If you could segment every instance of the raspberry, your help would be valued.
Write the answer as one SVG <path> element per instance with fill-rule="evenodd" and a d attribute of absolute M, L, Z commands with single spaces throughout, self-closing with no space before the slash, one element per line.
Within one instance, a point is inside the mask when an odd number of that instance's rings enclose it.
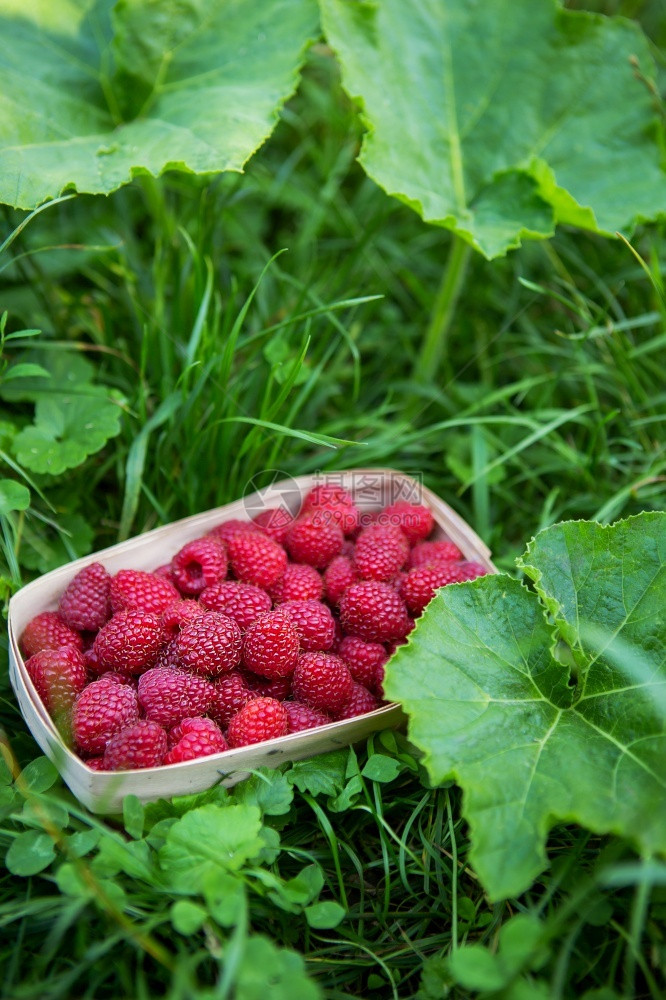
<path fill-rule="evenodd" d="M 280 702 L 273 698 L 265 697 L 258 697 L 248 702 L 230 721 L 227 735 L 230 747 L 238 747 L 257 743 L 286 735 L 288 731 L 288 718 L 286 709 Z"/>
<path fill-rule="evenodd" d="M 283 507 L 267 509 L 261 512 L 253 518 L 253 523 L 263 532 L 269 536 L 279 544 L 283 545 L 289 528 L 294 519 L 292 514 Z"/>
<path fill-rule="evenodd" d="M 344 541 L 343 533 L 336 523 L 325 523 L 310 517 L 300 517 L 289 529 L 286 543 L 290 556 L 295 562 L 308 564 L 318 569 L 324 569 L 335 556 L 339 555 Z"/>
<path fill-rule="evenodd" d="M 160 615 L 138 610 L 127 610 L 118 613 L 104 626 L 95 639 L 93 650 L 99 661 L 105 668 L 130 673 L 141 673 L 154 664 L 166 638 L 164 627 Z"/>
<path fill-rule="evenodd" d="M 489 571 L 485 567 L 478 563 L 471 561 L 467 562 L 464 562 L 461 567 L 461 571 L 464 581 L 473 580 L 481 576 L 487 575 Z"/>
<path fill-rule="evenodd" d="M 382 511 L 376 510 L 369 511 L 364 509 L 360 514 L 358 527 L 352 538 L 357 538 L 361 531 L 368 527 L 379 524 L 382 515 Z"/>
<path fill-rule="evenodd" d="M 263 614 L 271 611 L 272 605 L 271 599 L 265 591 L 251 584 L 226 581 L 215 585 L 203 591 L 200 597 L 200 602 L 206 609 L 223 613 L 236 621 L 242 631 Z"/>
<path fill-rule="evenodd" d="M 402 592 L 405 603 L 409 611 L 415 616 L 419 616 L 435 594 L 436 590 L 445 585 L 456 582 L 460 582 L 465 579 L 462 563 L 453 561 L 442 561 L 432 564 L 411 569 L 402 585 Z"/>
<path fill-rule="evenodd" d="M 178 654 L 175 639 L 171 639 L 161 649 L 153 666 L 154 668 L 171 669 L 178 667 Z"/>
<path fill-rule="evenodd" d="M 70 628 L 82 631 L 97 631 L 106 623 L 111 613 L 109 595 L 111 578 L 102 564 L 95 562 L 83 568 L 70 582 L 60 600 L 58 611 L 61 618 Z"/>
<path fill-rule="evenodd" d="M 226 727 L 232 716 L 244 706 L 254 695 L 239 672 L 235 671 L 221 677 L 212 684 L 212 697 L 210 709 L 211 716 L 222 726 Z"/>
<path fill-rule="evenodd" d="M 340 618 L 343 629 L 346 633 L 357 636 L 367 642 L 389 642 L 404 638 L 414 626 L 407 613 L 404 602 L 392 587 L 385 583 L 374 581 L 364 581 L 352 585 L 346 590 L 340 602 Z"/>
<path fill-rule="evenodd" d="M 359 536 L 355 547 L 354 565 L 361 578 L 375 580 L 388 581 L 403 567 L 409 553 L 409 543 L 400 528 L 390 525 L 377 524 L 364 529 Z"/>
<path fill-rule="evenodd" d="M 121 730 L 112 737 L 107 744 L 103 759 L 103 769 L 114 771 L 154 767 L 162 764 L 167 750 L 167 736 L 165 730 L 155 722 L 147 720 L 141 720 Z"/>
<path fill-rule="evenodd" d="M 275 604 L 291 600 L 320 600 L 323 592 L 323 584 L 321 576 L 315 568 L 306 564 L 290 563 L 286 568 L 284 572 L 278 580 L 267 589 Z"/>
<path fill-rule="evenodd" d="M 287 601 L 280 605 L 280 611 L 286 614 L 300 635 L 300 646 L 303 651 L 328 650 L 334 642 L 336 633 L 336 624 L 329 608 L 321 602 L 313 600 L 297 601 Z"/>
<path fill-rule="evenodd" d="M 301 515 L 314 515 L 314 519 L 323 524 L 333 524 L 338 526 L 345 535 L 352 534 L 358 526 L 360 513 L 350 493 L 340 486 L 324 483 L 313 487 L 304 499 L 302 508 Z"/>
<path fill-rule="evenodd" d="M 463 557 L 461 552 L 453 542 L 446 540 L 437 540 L 417 544 L 411 551 L 408 564 L 409 568 L 413 568 L 430 563 L 443 560 L 448 561 L 457 560 L 461 560 Z"/>
<path fill-rule="evenodd" d="M 185 718 L 205 714 L 210 706 L 213 694 L 211 683 L 203 677 L 175 669 L 153 668 L 142 675 L 139 680 L 138 691 L 138 698 L 147 718 L 169 729 Z"/>
<path fill-rule="evenodd" d="M 171 572 L 173 581 L 181 593 L 187 596 L 197 596 L 207 587 L 224 580 L 227 574 L 228 564 L 226 549 L 222 542 L 212 537 L 203 537 L 187 543 L 174 557 L 171 564 Z"/>
<path fill-rule="evenodd" d="M 228 543 L 229 555 L 233 572 L 242 582 L 252 584 L 259 587 L 267 587 L 274 583 L 283 573 L 287 564 L 287 558 L 284 549 L 269 537 L 257 531 L 236 534 Z"/>
<path fill-rule="evenodd" d="M 244 679 L 253 696 L 270 697 L 282 702 L 291 695 L 292 687 L 292 680 L 291 676 L 286 676 L 269 679 L 252 673 L 248 671 L 243 674 Z"/>
<path fill-rule="evenodd" d="M 152 571 L 152 575 L 171 581 L 171 562 L 161 565 Z"/>
<path fill-rule="evenodd" d="M 183 720 L 171 734 L 172 748 L 165 754 L 164 764 L 172 764 L 207 756 L 228 750 L 228 744 L 218 726 L 210 718 L 192 717 Z"/>
<path fill-rule="evenodd" d="M 84 651 L 85 668 L 93 674 L 101 675 L 107 672 L 107 667 L 101 663 L 93 645 Z"/>
<path fill-rule="evenodd" d="M 298 659 L 300 647 L 300 637 L 298 631 L 287 616 L 280 611 L 275 611 L 261 617 L 248 627 L 243 640 L 242 660 L 246 668 L 259 675 L 272 679 L 291 675 Z"/>
<path fill-rule="evenodd" d="M 361 684 L 354 682 L 351 697 L 342 711 L 336 714 L 336 719 L 342 719 L 349 718 L 367 713 L 373 711 L 379 707 L 378 701 L 368 689 Z"/>
<path fill-rule="evenodd" d="M 42 650 L 27 660 L 26 669 L 45 707 L 54 718 L 66 712 L 73 705 L 77 695 L 86 686 L 88 679 L 84 655 L 72 645 L 55 650 Z"/>
<path fill-rule="evenodd" d="M 104 763 L 104 758 L 100 756 L 95 757 L 91 757 L 85 760 L 86 766 L 96 771 L 102 771 L 106 770 Z"/>
<path fill-rule="evenodd" d="M 339 484 L 324 481 L 312 487 L 303 500 L 303 511 L 310 509 L 325 508 L 330 505 L 337 506 L 355 507 L 355 505 L 352 494 Z"/>
<path fill-rule="evenodd" d="M 160 614 L 172 603 L 180 598 L 180 594 L 170 581 L 151 573 L 137 570 L 121 570 L 112 578 L 110 586 L 110 599 L 113 613 L 126 610 L 139 610 L 156 614 Z"/>
<path fill-rule="evenodd" d="M 50 649 L 58 649 L 64 646 L 71 646 L 79 650 L 83 647 L 81 636 L 63 622 L 56 612 L 48 611 L 39 614 L 28 623 L 19 640 L 19 645 L 24 657 L 28 658 L 43 650 Z"/>
<path fill-rule="evenodd" d="M 255 533 L 259 532 L 253 522 L 237 519 L 231 519 L 214 527 L 208 534 L 212 537 L 226 544 L 234 537 L 238 534 L 245 533 Z"/>
<path fill-rule="evenodd" d="M 421 504 L 411 504 L 406 501 L 399 501 L 383 509 L 380 519 L 380 523 L 398 526 L 410 542 L 414 543 L 427 538 L 433 528 L 434 522 L 432 514 L 426 506 Z"/>
<path fill-rule="evenodd" d="M 175 601 L 166 608 L 162 614 L 162 618 L 166 633 L 172 638 L 176 636 L 185 625 L 196 618 L 200 617 L 207 611 L 197 601 L 189 599 L 180 599 Z"/>
<path fill-rule="evenodd" d="M 384 646 L 378 643 L 368 643 L 355 636 L 346 636 L 340 644 L 338 654 L 347 664 L 354 680 L 369 689 L 374 690 L 383 678 L 383 667 L 389 658 Z M 380 679 L 380 670 L 382 674 Z"/>
<path fill-rule="evenodd" d="M 106 681 L 115 684 L 120 684 L 130 686 L 135 690 L 138 688 L 138 678 L 131 675 L 118 673 L 114 671 L 106 671 L 97 678 L 96 679 Z"/>
<path fill-rule="evenodd" d="M 319 652 L 310 652 L 302 654 L 294 671 L 292 687 L 296 700 L 302 701 L 314 708 L 325 711 L 337 712 L 342 710 L 351 696 L 353 681 L 350 671 L 345 662 L 336 655 Z"/>
<path fill-rule="evenodd" d="M 74 706 L 72 723 L 74 737 L 79 748 L 85 752 L 95 755 L 103 752 L 110 738 L 122 729 L 137 722 L 139 717 L 139 706 L 136 691 L 129 685 L 112 683 L 103 678 L 87 685 L 79 695 Z"/>
<path fill-rule="evenodd" d="M 240 628 L 232 618 L 217 612 L 209 612 L 185 625 L 175 640 L 176 650 L 179 664 L 184 668 L 205 675 L 217 675 L 228 672 L 239 665 L 241 657 L 242 639 Z"/>
<path fill-rule="evenodd" d="M 333 559 L 325 571 L 324 580 L 327 600 L 334 605 L 338 605 L 343 594 L 348 587 L 359 579 L 358 574 L 350 558 L 342 555 Z"/>
<path fill-rule="evenodd" d="M 328 724 L 332 721 L 330 717 L 324 713 L 315 709 L 304 703 L 296 701 L 285 701 L 284 706 L 287 713 L 288 721 L 288 732 L 290 733 L 302 731 L 324 725 Z"/>

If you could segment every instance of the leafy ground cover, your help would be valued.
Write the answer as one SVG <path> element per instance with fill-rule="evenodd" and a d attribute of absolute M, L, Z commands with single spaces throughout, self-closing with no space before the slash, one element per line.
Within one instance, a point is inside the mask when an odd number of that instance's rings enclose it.
<path fill-rule="evenodd" d="M 662 525 L 666 468 L 663 443 L 665 326 L 663 222 L 640 228 L 627 244 L 563 225 L 551 240 L 530 242 L 491 263 L 480 254 L 452 257 L 461 279 L 443 302 L 439 289 L 456 244 L 445 228 L 427 227 L 410 207 L 387 196 L 357 163 L 363 129 L 328 46 L 311 48 L 299 90 L 285 106 L 274 134 L 241 174 L 143 176 L 104 199 L 85 194 L 50 206 L 26 222 L 26 213 L 4 208 L 2 256 L 3 366 L 0 372 L 0 450 L 4 596 L 38 573 L 159 523 L 236 498 L 273 469 L 293 473 L 377 464 L 417 473 L 461 512 L 493 549 L 498 566 L 534 589 L 506 583 L 511 600 L 527 604 L 542 623 L 533 661 L 572 677 L 584 672 L 601 640 L 594 630 L 573 638 L 567 612 L 558 613 L 542 568 L 548 531 L 515 563 L 538 530 L 573 519 Z M 432 765 L 420 735 L 381 734 L 362 747 L 259 775 L 235 789 L 146 807 L 128 798 L 122 819 L 101 821 L 74 802 L 23 727 L 3 669 L 0 714 L 4 732 L 0 835 L 7 862 L 0 875 L 1 995 L 18 997 L 261 997 L 329 998 L 477 996 L 625 998 L 662 995 L 666 985 L 666 874 L 648 834 L 591 821 L 545 794 L 544 851 L 522 879 L 490 884 L 504 872 L 482 860 L 464 777 L 447 761 Z M 663 643 L 655 626 L 652 644 L 636 629 L 618 637 L 606 668 L 649 668 Z M 666 31 L 658 4 L 623 4 L 658 44 Z M 422 633 L 457 615 L 458 588 L 428 611 Z M 226 856 L 208 857 L 203 846 L 211 838 L 229 838 Z M 655 698 L 645 711 L 663 734 L 663 701 Z M 519 172 L 522 185 L 546 184 L 537 169 Z M 464 600 L 493 600 L 494 579 Z M 429 322 L 441 347 L 422 355 Z M 517 817 L 508 811 L 503 832 L 510 840 Z M 471 171 L 478 148 L 466 147 L 464 162 Z M 293 91 L 286 73 L 275 100 Z M 343 5 L 326 1 L 326 18 Z"/>

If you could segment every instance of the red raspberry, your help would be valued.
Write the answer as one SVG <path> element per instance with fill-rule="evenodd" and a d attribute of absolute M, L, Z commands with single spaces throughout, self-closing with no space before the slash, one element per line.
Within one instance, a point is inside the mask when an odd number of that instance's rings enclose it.
<path fill-rule="evenodd" d="M 118 673 L 114 671 L 106 671 L 97 678 L 97 680 L 103 680 L 115 684 L 120 684 L 130 686 L 135 690 L 138 688 L 138 678 L 131 675 Z"/>
<path fill-rule="evenodd" d="M 343 533 L 337 524 L 314 520 L 312 516 L 298 518 L 289 530 L 286 543 L 290 556 L 295 562 L 308 564 L 318 569 L 323 569 L 340 553 L 344 540 Z"/>
<path fill-rule="evenodd" d="M 350 558 L 342 555 L 332 560 L 325 572 L 324 577 L 326 596 L 329 602 L 334 605 L 338 605 L 343 594 L 348 587 L 359 580 L 358 574 Z"/>
<path fill-rule="evenodd" d="M 236 534 L 228 543 L 229 556 L 234 574 L 243 582 L 260 587 L 267 587 L 274 583 L 283 573 L 287 564 L 287 558 L 284 549 L 269 537 L 257 531 Z"/>
<path fill-rule="evenodd" d="M 70 628 L 82 631 L 97 631 L 106 623 L 111 613 L 109 597 L 111 578 L 102 564 L 95 562 L 83 568 L 70 582 L 60 600 L 58 611 L 61 617 Z"/>
<path fill-rule="evenodd" d="M 383 677 L 383 667 L 388 659 L 388 654 L 384 646 L 378 643 L 368 643 L 355 636 L 346 636 L 340 644 L 338 654 L 347 664 L 354 680 L 362 684 L 369 689 L 374 690 Z M 380 679 L 380 670 L 382 674 Z"/>
<path fill-rule="evenodd" d="M 296 701 L 285 701 L 284 706 L 287 713 L 288 721 L 288 732 L 290 733 L 302 731 L 328 724 L 333 720 L 328 715 L 309 706 L 304 703 Z"/>
<path fill-rule="evenodd" d="M 152 571 L 153 575 L 171 581 L 171 562 L 161 565 Z"/>
<path fill-rule="evenodd" d="M 346 536 L 352 534 L 358 526 L 360 513 L 350 493 L 340 486 L 327 483 L 323 483 L 313 487 L 305 497 L 300 515 L 314 515 L 314 519 L 324 524 L 333 524 L 338 526 Z"/>
<path fill-rule="evenodd" d="M 85 760 L 85 765 L 90 768 L 96 771 L 102 771 L 106 770 L 104 763 L 104 758 L 100 756 L 96 757 L 91 757 Z"/>
<path fill-rule="evenodd" d="M 354 507 L 355 505 L 352 494 L 340 485 L 332 482 L 324 481 L 313 486 L 305 496 L 303 502 L 303 511 L 310 509 L 325 508 L 330 505 L 337 506 L 341 506 Z"/>
<path fill-rule="evenodd" d="M 100 675 L 107 673 L 107 667 L 101 663 L 93 645 L 84 651 L 84 657 L 86 668 L 91 674 Z"/>
<path fill-rule="evenodd" d="M 357 530 L 352 537 L 357 538 L 361 531 L 369 527 L 380 523 L 380 519 L 382 515 L 382 511 L 376 510 L 369 511 L 365 510 L 360 513 L 359 522 Z"/>
<path fill-rule="evenodd" d="M 209 709 L 213 694 L 211 682 L 201 676 L 174 669 L 153 668 L 142 675 L 139 680 L 138 691 L 138 698 L 147 718 L 169 729 L 185 718 L 205 714 Z"/>
<path fill-rule="evenodd" d="M 163 727 L 150 720 L 141 720 L 121 730 L 112 737 L 107 744 L 103 759 L 103 769 L 113 771 L 154 767 L 162 764 L 167 750 L 167 735 Z"/>
<path fill-rule="evenodd" d="M 275 611 L 261 617 L 247 628 L 243 641 L 242 659 L 246 668 L 254 673 L 272 679 L 291 675 L 298 659 L 300 647 L 300 637 L 298 631 L 287 616 L 280 611 Z"/>
<path fill-rule="evenodd" d="M 192 541 L 185 545 L 174 557 L 171 564 L 171 572 L 173 581 L 183 595 L 197 596 L 206 588 L 224 580 L 227 574 L 228 564 L 226 549 L 222 542 L 212 537 L 204 537 Z"/>
<path fill-rule="evenodd" d="M 299 601 L 287 601 L 280 605 L 280 611 L 286 614 L 300 635 L 300 646 L 303 651 L 328 650 L 333 644 L 336 634 L 336 624 L 330 609 L 321 602 L 313 600 Z"/>
<path fill-rule="evenodd" d="M 283 507 L 267 509 L 261 512 L 253 518 L 253 524 L 279 544 L 283 545 L 289 528 L 294 519 L 292 514 Z"/>
<path fill-rule="evenodd" d="M 252 694 L 257 696 L 274 698 L 279 701 L 283 701 L 291 695 L 292 687 L 292 680 L 291 676 L 286 676 L 269 679 L 247 671 L 243 675 L 245 681 Z"/>
<path fill-rule="evenodd" d="M 240 628 L 232 618 L 218 612 L 210 612 L 193 620 L 183 628 L 175 640 L 178 663 L 184 668 L 200 674 L 216 676 L 228 672 L 239 665 L 241 657 L 242 639 Z"/>
<path fill-rule="evenodd" d="M 404 564 L 409 554 L 409 543 L 400 528 L 390 525 L 377 524 L 364 529 L 359 536 L 355 548 L 354 565 L 361 578 L 385 581 L 391 580 Z"/>
<path fill-rule="evenodd" d="M 409 611 L 415 616 L 419 616 L 430 601 L 435 595 L 436 590 L 445 585 L 456 582 L 460 582 L 465 579 L 462 563 L 453 561 L 442 561 L 426 566 L 421 566 L 410 570 L 402 586 L 402 592 L 405 603 Z"/>
<path fill-rule="evenodd" d="M 253 522 L 239 519 L 231 519 L 214 527 L 208 534 L 212 537 L 222 541 L 226 546 L 232 538 L 241 533 L 257 533 L 258 530 Z"/>
<path fill-rule="evenodd" d="M 171 637 L 175 637 L 185 625 L 196 618 L 200 617 L 206 613 L 206 609 L 200 605 L 197 601 L 189 599 L 180 599 L 175 601 L 166 608 L 162 614 L 162 618 L 167 635 Z"/>
<path fill-rule="evenodd" d="M 153 666 L 154 668 L 169 669 L 173 669 L 178 667 L 178 654 L 175 639 L 171 639 L 161 649 Z"/>
<path fill-rule="evenodd" d="M 351 697 L 342 711 L 336 714 L 336 719 L 343 719 L 365 714 L 373 711 L 379 707 L 379 703 L 372 693 L 365 687 L 362 684 L 354 682 Z"/>
<path fill-rule="evenodd" d="M 434 521 L 431 511 L 423 504 L 412 504 L 406 501 L 398 501 L 384 509 L 380 517 L 380 523 L 398 526 L 410 542 L 414 543 L 427 538 L 434 526 Z"/>
<path fill-rule="evenodd" d="M 139 717 L 139 706 L 136 691 L 129 685 L 113 683 L 105 679 L 100 679 L 87 685 L 79 695 L 74 705 L 72 725 L 74 737 L 79 748 L 85 752 L 95 755 L 103 752 L 110 738 L 122 729 L 137 722 Z"/>
<path fill-rule="evenodd" d="M 212 697 L 210 709 L 210 714 L 221 726 L 226 727 L 233 715 L 255 696 L 246 683 L 240 672 L 235 671 L 221 677 L 212 684 Z"/>
<path fill-rule="evenodd" d="M 49 713 L 54 717 L 67 711 L 73 705 L 77 695 L 86 686 L 88 679 L 84 655 L 72 645 L 55 650 L 42 650 L 27 660 L 26 669 L 41 699 Z"/>
<path fill-rule="evenodd" d="M 127 610 L 118 613 L 104 626 L 95 639 L 93 650 L 99 661 L 105 668 L 128 673 L 141 673 L 153 665 L 166 639 L 166 635 L 160 615 L 138 610 Z"/>
<path fill-rule="evenodd" d="M 290 563 L 286 568 L 282 576 L 267 590 L 275 603 L 279 603 L 290 600 L 320 600 L 323 592 L 323 584 L 321 576 L 315 568 L 306 564 Z"/>
<path fill-rule="evenodd" d="M 263 614 L 271 611 L 272 605 L 271 599 L 265 591 L 250 584 L 227 581 L 215 585 L 203 591 L 200 597 L 200 602 L 206 609 L 223 613 L 234 619 L 242 631 Z"/>
<path fill-rule="evenodd" d="M 462 563 L 461 571 L 464 581 L 473 580 L 481 576 L 488 575 L 489 570 L 477 562 L 470 561 Z"/>
<path fill-rule="evenodd" d="M 164 764 L 172 764 L 208 756 L 228 750 L 228 744 L 219 728 L 213 720 L 206 718 L 192 717 L 183 720 L 171 734 L 172 748 L 165 754 Z"/>
<path fill-rule="evenodd" d="M 126 610 L 139 610 L 159 615 L 171 604 L 180 598 L 180 594 L 172 583 L 166 579 L 147 572 L 129 569 L 120 571 L 112 578 L 110 586 L 110 599 L 113 613 Z"/>
<path fill-rule="evenodd" d="M 19 645 L 24 657 L 28 658 L 43 650 L 50 649 L 58 649 L 64 646 L 71 646 L 82 651 L 83 643 L 79 634 L 64 623 L 56 612 L 48 611 L 39 614 L 28 623 L 19 640 Z"/>
<path fill-rule="evenodd" d="M 452 542 L 447 540 L 436 540 L 421 543 L 414 546 L 410 554 L 408 566 L 412 568 L 442 560 L 446 561 L 459 560 L 463 558 L 462 554 L 458 547 Z"/>
<path fill-rule="evenodd" d="M 340 602 L 340 618 L 343 629 L 346 633 L 357 636 L 367 642 L 390 642 L 404 638 L 411 630 L 413 623 L 409 617 L 404 602 L 392 587 L 385 583 L 374 581 L 364 581 L 352 585 L 346 590 Z"/>
<path fill-rule="evenodd" d="M 237 747 L 254 744 L 286 735 L 288 731 L 288 718 L 286 708 L 276 699 L 265 697 L 258 697 L 248 702 L 230 721 L 227 736 L 230 747 Z"/>
<path fill-rule="evenodd" d="M 342 710 L 351 696 L 354 683 L 349 669 L 343 660 L 335 655 L 322 652 L 308 652 L 301 655 L 294 671 L 292 687 L 296 700 L 302 701 L 314 708 L 325 711 L 338 712 Z"/>

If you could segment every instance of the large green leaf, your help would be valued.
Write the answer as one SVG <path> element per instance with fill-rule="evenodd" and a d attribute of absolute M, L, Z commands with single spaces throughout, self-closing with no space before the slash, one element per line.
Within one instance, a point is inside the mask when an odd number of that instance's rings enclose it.
<path fill-rule="evenodd" d="M 493 0 L 492 4 L 462 0 L 382 0 L 378 2 L 320 0 L 325 33 L 341 59 L 345 87 L 361 103 L 367 128 L 360 159 L 367 172 L 388 192 L 410 205 L 426 220 L 453 230 L 489 258 L 503 254 L 526 236 L 548 237 L 555 223 L 564 222 L 606 233 L 630 229 L 634 222 L 666 212 L 666 177 L 659 166 L 659 150 L 655 138 L 657 115 L 647 85 L 637 77 L 636 65 L 647 79 L 655 74 L 647 41 L 634 23 L 561 9 L 555 0 Z"/>
<path fill-rule="evenodd" d="M 4 82 L 0 92 L 0 200 L 20 208 L 30 208 L 66 190 L 95 193 L 110 193 L 140 173 L 158 175 L 171 168 L 200 172 L 239 170 L 271 132 L 282 104 L 294 91 L 305 46 L 316 29 L 315 0 L 118 0 L 37 0 L 28 4 L 19 0 L 0 0 L 0 71 Z"/>
<path fill-rule="evenodd" d="M 666 850 L 666 513 L 648 513 L 606 528 L 594 523 L 569 522 L 546 529 L 533 541 L 522 561 L 526 573 L 537 582 L 538 595 L 506 576 L 488 576 L 472 583 L 444 587 L 425 612 L 407 645 L 399 650 L 387 668 L 386 695 L 402 702 L 410 718 L 409 737 L 425 751 L 425 764 L 434 783 L 453 778 L 463 787 L 463 810 L 471 826 L 473 864 L 493 899 L 523 892 L 546 864 L 545 843 L 548 830 L 558 821 L 575 821 L 598 833 L 615 833 L 627 838 L 645 855 Z"/>

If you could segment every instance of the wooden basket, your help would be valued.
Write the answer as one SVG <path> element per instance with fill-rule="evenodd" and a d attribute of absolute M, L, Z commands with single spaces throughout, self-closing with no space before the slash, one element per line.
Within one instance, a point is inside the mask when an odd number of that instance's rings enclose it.
<path fill-rule="evenodd" d="M 284 505 L 296 514 L 305 495 L 316 483 L 332 482 L 350 491 L 361 511 L 377 510 L 399 499 L 425 503 L 431 510 L 436 524 L 433 536 L 452 540 L 466 557 L 494 572 L 489 550 L 459 515 L 427 488 L 405 474 L 389 469 L 360 469 L 351 471 L 301 476 L 275 484 L 232 503 L 172 523 L 60 567 L 22 588 L 10 601 L 8 622 L 10 679 L 23 716 L 38 745 L 53 762 L 75 796 L 91 810 L 100 813 L 120 812 L 124 795 L 132 793 L 144 802 L 202 791 L 219 781 L 229 786 L 245 778 L 251 770 L 261 766 L 275 767 L 283 762 L 302 759 L 351 744 L 382 728 L 399 726 L 403 719 L 399 705 L 391 704 L 359 717 L 331 723 L 325 726 L 187 762 L 153 768 L 110 773 L 92 770 L 63 743 L 27 672 L 17 641 L 29 621 L 41 611 L 57 609 L 59 598 L 72 578 L 85 566 L 97 560 L 112 574 L 124 568 L 152 570 L 167 562 L 185 543 L 202 535 L 221 522 L 230 518 L 249 519 L 265 507 Z"/>

